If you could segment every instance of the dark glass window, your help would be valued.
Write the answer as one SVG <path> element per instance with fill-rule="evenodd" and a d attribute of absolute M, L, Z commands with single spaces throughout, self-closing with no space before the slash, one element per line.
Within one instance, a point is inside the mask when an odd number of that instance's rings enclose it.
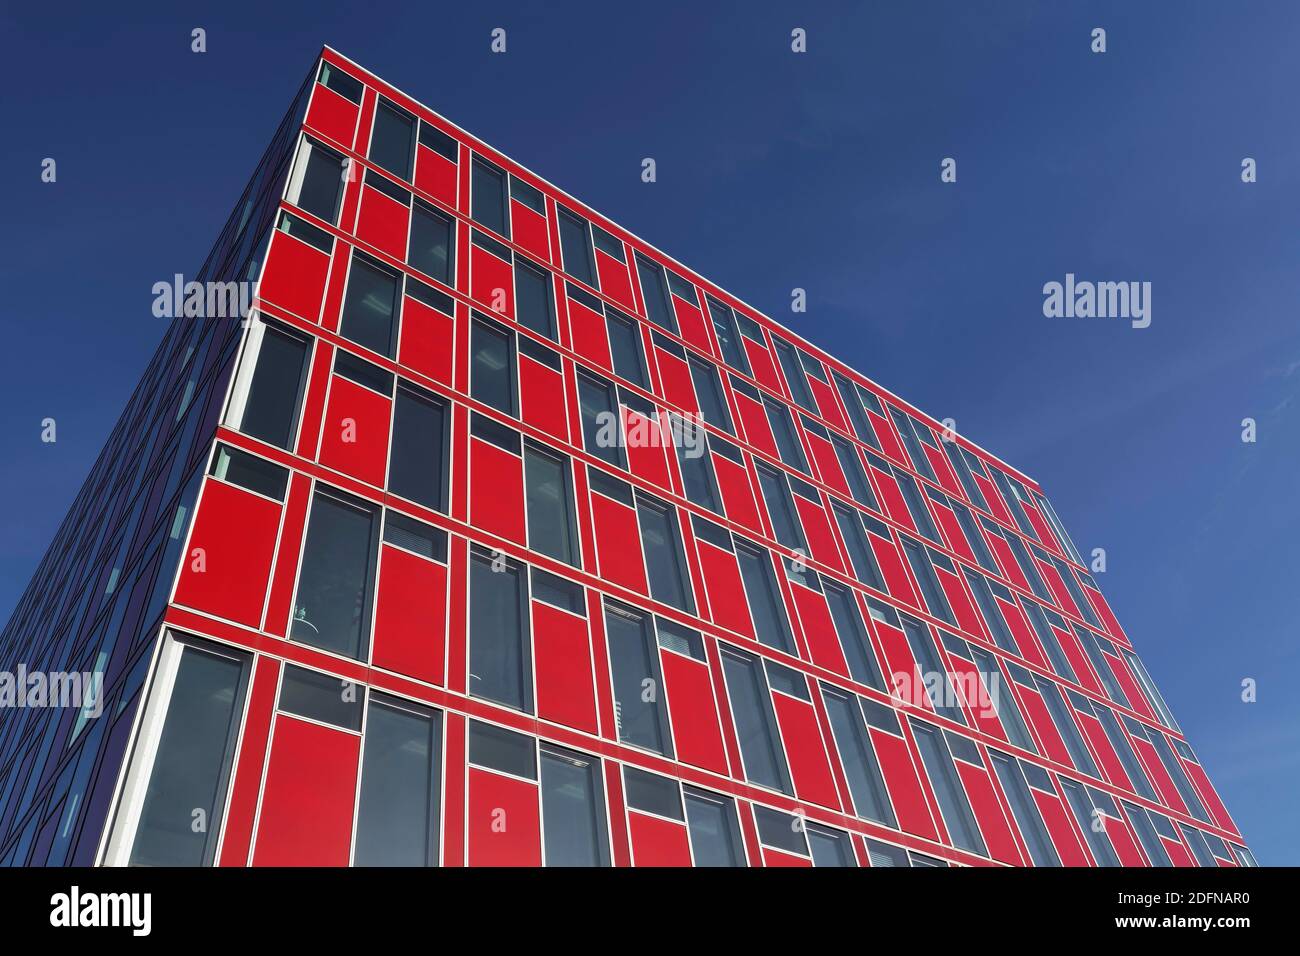
<path fill-rule="evenodd" d="M 739 741 L 746 780 L 788 793 L 791 789 L 788 774 L 776 729 L 769 691 L 758 659 L 725 647 L 722 651 L 723 667 L 733 716 Z"/>
<path fill-rule="evenodd" d="M 965 723 L 961 707 L 947 671 L 938 655 L 929 626 L 915 619 L 904 616 L 902 620 L 903 629 L 924 683 L 917 693 L 918 698 L 922 692 L 927 696 L 937 713 L 957 723 Z"/>
<path fill-rule="evenodd" d="M 286 665 L 282 679 L 278 707 L 280 711 L 350 730 L 361 730 L 363 690 L 357 684 L 329 674 L 293 665 Z"/>
<path fill-rule="evenodd" d="M 861 583 L 878 591 L 887 591 L 864 531 L 859 512 L 853 509 L 832 501 L 832 509 L 848 550 L 855 576 Z"/>
<path fill-rule="evenodd" d="M 822 693 L 835 742 L 841 756 L 856 815 L 893 827 L 897 826 L 886 786 L 856 699 L 846 693 L 823 686 Z"/>
<path fill-rule="evenodd" d="M 318 79 L 321 84 L 356 104 L 360 104 L 362 98 L 363 88 L 361 82 L 341 71 L 330 63 L 322 62 Z"/>
<path fill-rule="evenodd" d="M 459 144 L 453 137 L 427 122 L 421 121 L 419 126 L 418 139 L 419 144 L 428 148 L 452 163 L 457 163 L 459 158 Z"/>
<path fill-rule="evenodd" d="M 654 774 L 626 765 L 623 769 L 626 799 L 629 808 L 654 814 L 679 821 L 683 819 L 682 799 L 677 781 L 671 778 Z"/>
<path fill-rule="evenodd" d="M 500 168 L 475 155 L 472 167 L 472 184 L 471 218 L 477 223 L 508 239 L 510 235 L 507 215 L 506 174 Z"/>
<path fill-rule="evenodd" d="M 392 358 L 395 335 L 399 281 L 398 276 L 358 253 L 354 253 L 342 314 L 340 332 L 346 338 L 378 353 Z"/>
<path fill-rule="evenodd" d="M 611 386 L 605 381 L 580 373 L 578 377 L 578 393 L 582 424 L 584 448 L 588 453 L 618 467 L 623 467 L 623 453 L 621 439 L 621 427 Z"/>
<path fill-rule="evenodd" d="M 312 503 L 299 579 L 291 636 L 294 640 L 357 659 L 366 657 L 377 533 L 375 508 L 360 501 L 337 493 L 317 490 Z"/>
<path fill-rule="evenodd" d="M 532 706 L 526 585 L 520 566 L 508 561 L 501 570 L 494 570 L 494 560 L 490 554 L 476 550 L 471 554 L 469 639 L 470 647 L 470 694 L 531 712 Z M 501 566 L 499 557 L 495 564 Z"/>
<path fill-rule="evenodd" d="M 782 473 L 772 468 L 759 464 L 757 470 L 760 486 L 772 525 L 775 538 L 778 542 L 795 551 L 805 551 L 806 545 L 799 522 L 795 516 L 794 506 L 787 481 Z"/>
<path fill-rule="evenodd" d="M 1034 866 L 1059 866 L 1060 862 L 1033 797 L 1023 778 L 1018 760 L 997 751 L 989 750 L 995 772 L 1010 803 L 1018 827 L 1027 845 Z"/>
<path fill-rule="evenodd" d="M 447 532 L 390 510 L 386 512 L 384 524 L 383 537 L 384 542 L 439 562 L 445 563 L 447 559 Z"/>
<path fill-rule="evenodd" d="M 311 342 L 278 327 L 267 324 L 264 329 L 239 429 L 249 435 L 286 449 L 290 447 L 295 434 L 302 390 Z"/>
<path fill-rule="evenodd" d="M 549 451 L 529 441 L 525 442 L 524 453 L 527 518 L 529 548 L 568 564 L 577 564 L 576 531 L 573 518 L 570 464 L 567 457 Z"/>
<path fill-rule="evenodd" d="M 637 269 L 648 318 L 657 325 L 676 334 L 678 330 L 675 315 L 669 302 L 663 270 L 658 264 L 637 254 L 636 259 Z"/>
<path fill-rule="evenodd" d="M 1005 680 L 994 655 L 973 645 L 969 645 L 972 659 L 976 665 L 989 700 L 993 703 L 1010 742 L 1032 753 L 1036 752 L 1036 748 L 1017 706 L 1010 682 Z"/>
<path fill-rule="evenodd" d="M 305 139 L 298 159 L 299 165 L 296 177 L 290 188 L 290 201 L 302 209 L 331 224 L 335 225 L 343 190 L 343 177 L 346 161 L 342 155 L 310 139 Z"/>
<path fill-rule="evenodd" d="M 214 858 L 233 752 L 242 711 L 245 677 L 244 657 L 206 651 L 186 645 L 181 654 L 130 855 L 131 865 L 160 866 L 187 866 L 210 865 Z M 206 826 L 195 831 L 195 810 L 204 810 Z"/>
<path fill-rule="evenodd" d="M 214 477 L 254 492 L 282 501 L 287 487 L 288 470 L 266 460 L 226 445 L 220 445 L 213 460 L 211 472 Z"/>
<path fill-rule="evenodd" d="M 729 433 L 733 430 L 731 419 L 722 392 L 717 369 L 711 364 L 690 353 L 688 357 L 689 368 L 701 415 L 706 422 Z"/>
<path fill-rule="evenodd" d="M 763 395 L 763 402 L 768 420 L 775 439 L 782 463 L 808 474 L 808 464 L 801 445 L 795 433 L 789 410 L 785 405 Z"/>
<path fill-rule="evenodd" d="M 806 835 L 815 867 L 856 867 L 857 863 L 848 834 L 842 831 L 811 824 L 806 827 Z"/>
<path fill-rule="evenodd" d="M 760 842 L 766 846 L 805 857 L 809 855 L 805 835 L 805 829 L 802 818 L 759 805 L 754 805 L 754 813 Z"/>
<path fill-rule="evenodd" d="M 777 587 L 769 553 L 758 546 L 737 541 L 735 548 L 738 563 L 756 635 L 761 643 L 787 653 L 793 653 L 793 645 L 783 605 Z"/>
<path fill-rule="evenodd" d="M 591 243 L 587 221 L 560 207 L 558 211 L 558 220 L 564 271 L 569 275 L 593 287 L 597 287 L 592 262 Z"/>
<path fill-rule="evenodd" d="M 716 512 L 720 512 L 718 492 L 704 431 L 699 425 L 674 416 L 670 423 L 687 499 L 695 504 Z"/>
<path fill-rule="evenodd" d="M 643 388 L 647 388 L 639 326 L 631 319 L 609 308 L 607 318 L 607 325 L 614 371 L 619 376 L 625 380 Z"/>
<path fill-rule="evenodd" d="M 516 256 L 515 261 L 515 304 L 517 321 L 522 325 L 552 340 L 556 339 L 555 324 L 555 312 L 553 302 L 553 289 L 550 273 Z"/>
<path fill-rule="evenodd" d="M 1097 769 L 1088 751 L 1081 734 L 1056 684 L 1035 675 L 1035 682 L 1056 727 L 1066 746 L 1077 769 L 1091 776 L 1099 776 Z"/>
<path fill-rule="evenodd" d="M 372 138 L 369 149 L 369 157 L 372 162 L 402 179 L 410 181 L 414 140 L 415 121 L 409 114 L 380 97 L 375 116 Z"/>
<path fill-rule="evenodd" d="M 616 723 L 620 740 L 671 756 L 672 751 L 657 648 L 651 632 L 651 623 L 649 617 L 624 606 L 606 602 L 605 619 L 614 694 Z"/>
<path fill-rule="evenodd" d="M 985 845 L 977 827 L 966 795 L 953 763 L 944 732 L 934 726 L 913 720 L 912 726 L 919 749 L 953 844 L 958 847 L 982 855 L 986 854 Z"/>
<path fill-rule="evenodd" d="M 774 336 L 773 343 L 792 395 L 796 403 L 808 411 L 817 413 L 818 409 L 811 394 L 804 371 L 794 347 L 781 339 Z"/>
<path fill-rule="evenodd" d="M 909 562 L 925 599 L 926 606 L 934 616 L 951 624 L 956 623 L 949 605 L 943 593 L 930 559 L 930 552 L 918 541 L 902 535 L 901 541 Z"/>
<path fill-rule="evenodd" d="M 452 246 L 453 224 L 448 217 L 421 202 L 416 202 L 412 211 L 408 262 L 414 267 L 427 275 L 448 285 L 452 284 Z"/>
<path fill-rule="evenodd" d="M 390 451 L 388 487 L 395 494 L 437 510 L 446 510 L 447 442 L 447 404 L 422 389 L 403 383 L 397 388 L 393 414 L 393 438 Z"/>
<path fill-rule="evenodd" d="M 469 724 L 468 760 L 471 764 L 535 781 L 537 777 L 536 739 L 495 725 L 472 720 Z"/>
<path fill-rule="evenodd" d="M 354 866 L 425 866 L 438 864 L 439 824 L 439 716 L 433 712 L 420 712 L 372 698 L 367 717 L 355 839 Z"/>
<path fill-rule="evenodd" d="M 864 626 L 855 596 L 850 589 L 826 582 L 824 586 L 824 593 L 839 640 L 854 680 L 883 692 L 886 687 Z"/>
<path fill-rule="evenodd" d="M 694 865 L 698 867 L 739 867 L 745 865 L 734 802 L 729 798 L 685 785 L 684 794 L 687 820 Z"/>
<path fill-rule="evenodd" d="M 747 375 L 751 372 L 742 346 L 734 315 L 728 306 L 710 296 L 706 298 L 709 315 L 720 345 L 724 361 L 733 368 Z"/>
<path fill-rule="evenodd" d="M 550 745 L 542 745 L 540 783 L 542 811 L 544 860 L 546 866 L 608 866 L 608 848 L 598 761 L 585 755 Z"/>
<path fill-rule="evenodd" d="M 471 397 L 509 415 L 516 415 L 515 394 L 515 345 L 513 333 L 496 324 L 479 320 L 474 322 L 471 333 Z"/>
<path fill-rule="evenodd" d="M 877 511 L 881 510 L 872 491 L 856 448 L 848 441 L 833 434 L 831 441 L 851 494 L 858 503 Z"/>
<path fill-rule="evenodd" d="M 638 495 L 637 507 L 638 519 L 651 596 L 656 600 L 690 613 L 694 613 L 694 603 L 685 567 L 676 511 L 669 505 Z"/>

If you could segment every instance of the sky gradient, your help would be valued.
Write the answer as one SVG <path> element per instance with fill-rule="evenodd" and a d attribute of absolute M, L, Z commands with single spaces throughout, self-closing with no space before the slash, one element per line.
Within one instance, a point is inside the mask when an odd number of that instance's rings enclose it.
<path fill-rule="evenodd" d="M 1300 129 L 1293 104 L 1300 85 L 1300 7 L 1280 3 L 1018 3 L 764 4 L 503 4 L 304 7 L 224 2 L 201 12 L 91 7 L 82 14 L 0 10 L 0 77 L 9 93 L 0 159 L 6 225 L 0 236 L 4 466 L 0 470 L 0 616 L 8 617 L 164 331 L 150 311 L 152 283 L 197 270 L 320 46 L 327 43 L 842 360 L 1038 480 L 1082 551 L 1106 549 L 1108 569 L 1096 577 L 1261 863 L 1300 864 L 1300 697 L 1286 676 L 1300 664 L 1299 343 Z M 1152 283 L 1152 326 L 1137 330 L 1121 319 L 1044 318 L 1042 285 L 1071 273 L 1088 280 Z M 790 52 L 791 28 L 807 29 L 808 53 Z M 488 51 L 492 28 L 507 29 L 507 53 Z M 793 287 L 807 289 L 807 313 L 789 312 Z M 191 28 L 207 30 L 207 53 L 190 52 Z M 40 182 L 42 158 L 57 159 L 58 182 Z M 1090 31 L 1107 29 L 1107 53 L 1090 52 Z M 1258 183 L 1241 182 L 1242 158 L 1258 161 Z M 944 157 L 957 159 L 957 183 L 939 181 Z M 656 159 L 658 182 L 640 182 L 642 158 Z M 39 441 L 43 418 L 57 420 L 57 443 Z M 1244 417 L 1257 419 L 1258 441 L 1240 440 Z M 1245 678 L 1258 681 L 1258 702 L 1240 700 Z"/>

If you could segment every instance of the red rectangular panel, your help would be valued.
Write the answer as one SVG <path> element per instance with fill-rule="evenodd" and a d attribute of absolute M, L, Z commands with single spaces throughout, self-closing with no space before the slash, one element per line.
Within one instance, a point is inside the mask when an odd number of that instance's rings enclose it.
<path fill-rule="evenodd" d="M 423 191 L 453 208 L 456 208 L 456 194 L 458 165 L 430 148 L 420 144 L 417 148 L 415 171 L 415 185 Z"/>
<path fill-rule="evenodd" d="M 471 272 L 470 297 L 486 308 L 509 318 L 514 318 L 513 303 L 513 268 L 511 263 L 503 260 L 491 252 L 477 245 L 471 245 Z"/>
<path fill-rule="evenodd" d="M 280 522 L 281 504 L 208 477 L 195 519 L 176 590 L 176 603 L 255 628 L 259 627 Z"/>
<path fill-rule="evenodd" d="M 467 816 L 469 866 L 520 866 L 535 867 L 541 865 L 540 815 L 537 786 L 532 783 L 473 767 L 469 768 Z"/>
<path fill-rule="evenodd" d="M 871 728 L 870 737 L 881 768 L 901 830 L 932 840 L 937 840 L 938 836 L 929 812 L 927 800 L 911 759 L 910 751 L 902 738 Z"/>
<path fill-rule="evenodd" d="M 601 577 L 613 583 L 643 594 L 648 593 L 646 574 L 642 556 L 636 510 L 593 492 L 590 497 L 596 544 L 598 571 Z"/>
<path fill-rule="evenodd" d="M 728 771 L 725 749 L 709 669 L 706 664 L 668 651 L 661 651 L 661 661 L 677 759 L 681 762 L 725 775 Z"/>
<path fill-rule="evenodd" d="M 840 806 L 836 786 L 815 713 L 811 704 L 779 693 L 772 693 L 774 707 L 795 790 L 800 799 L 838 810 Z"/>
<path fill-rule="evenodd" d="M 331 260 L 328 254 L 280 230 L 275 230 L 269 247 L 266 262 L 257 290 L 258 297 L 264 301 L 311 322 L 319 322 Z"/>
<path fill-rule="evenodd" d="M 327 138 L 348 149 L 352 148 L 354 137 L 359 105 L 318 83 L 314 86 L 310 105 L 305 120 L 305 125 Z"/>
<path fill-rule="evenodd" d="M 400 549 L 384 544 L 377 591 L 373 659 L 373 665 L 430 683 L 442 685 L 444 679 L 447 594 L 447 570 L 445 566 Z"/>
<path fill-rule="evenodd" d="M 454 319 L 408 296 L 403 302 L 400 327 L 398 359 L 399 363 L 450 387 L 453 380 Z"/>
<path fill-rule="evenodd" d="M 363 185 L 362 194 L 355 232 L 356 237 L 400 261 L 405 261 L 408 234 L 410 226 L 410 209 L 408 205 L 399 202 L 368 185 Z"/>
<path fill-rule="evenodd" d="M 345 866 L 349 864 L 354 800 L 360 737 L 281 714 L 276 719 L 259 819 L 253 864 L 265 866 Z"/>
<path fill-rule="evenodd" d="M 321 464 L 381 488 L 385 486 L 391 407 L 391 399 L 338 375 L 333 375 L 322 428 L 319 460 Z"/>
<path fill-rule="evenodd" d="M 631 811 L 627 814 L 633 855 L 633 865 L 640 867 L 688 867 L 692 865 L 691 853 L 686 828 L 681 824 Z"/>
<path fill-rule="evenodd" d="M 532 628 L 537 685 L 537 716 L 593 734 L 597 732 L 595 699 L 590 646 L 586 620 L 548 605 L 532 602 Z"/>
<path fill-rule="evenodd" d="M 522 459 L 500 448 L 475 438 L 471 438 L 470 489 L 470 521 L 476 528 L 523 545 L 526 539 L 526 526 Z"/>

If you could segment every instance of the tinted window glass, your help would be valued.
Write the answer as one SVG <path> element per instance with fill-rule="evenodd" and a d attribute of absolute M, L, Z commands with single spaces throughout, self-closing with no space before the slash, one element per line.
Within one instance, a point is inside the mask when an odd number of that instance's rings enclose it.
<path fill-rule="evenodd" d="M 355 839 L 354 864 L 360 866 L 417 866 L 438 864 L 438 720 L 436 715 L 424 715 L 372 700 L 367 717 Z"/>
<path fill-rule="evenodd" d="M 244 433 L 287 449 L 291 443 L 296 429 L 300 394 L 309 346 L 308 341 L 268 325 L 264 331 L 240 426 Z"/>
<path fill-rule="evenodd" d="M 515 415 L 515 375 L 513 335 L 497 326 L 479 321 L 472 326 L 471 357 L 471 397 L 510 415 Z"/>
<path fill-rule="evenodd" d="M 313 499 L 303 556 L 291 632 L 291 639 L 358 659 L 365 657 L 376 533 L 374 509 L 318 491 Z"/>
<path fill-rule="evenodd" d="M 376 112 L 369 156 L 372 162 L 403 179 L 410 180 L 414 130 L 414 122 L 410 116 L 381 98 Z"/>
<path fill-rule="evenodd" d="M 564 267 L 565 272 L 590 286 L 596 286 L 591 259 L 591 249 L 587 223 L 566 210 L 560 209 L 558 219 Z"/>
<path fill-rule="evenodd" d="M 541 794 L 545 864 L 549 866 L 607 866 L 607 841 L 605 835 L 603 803 L 597 773 L 600 763 L 589 757 L 555 747 L 543 746 L 541 753 Z"/>
<path fill-rule="evenodd" d="M 343 308 L 340 331 L 344 337 L 376 352 L 391 357 L 395 322 L 398 282 L 395 275 L 372 264 L 355 253 L 348 281 L 348 289 Z"/>
<path fill-rule="evenodd" d="M 526 442 L 524 451 L 528 539 L 528 546 L 532 549 L 568 564 L 576 564 L 576 544 L 571 502 L 570 467 L 567 457 L 556 455 Z"/>
<path fill-rule="evenodd" d="M 620 740 L 661 753 L 671 753 L 668 741 L 667 717 L 662 704 L 662 687 L 658 655 L 650 630 L 650 621 L 646 616 L 618 606 L 607 605 L 605 618 L 615 702 L 616 722 Z"/>
<path fill-rule="evenodd" d="M 684 793 L 687 819 L 694 865 L 698 867 L 737 867 L 745 865 L 733 802 L 729 799 L 690 787 L 684 787 Z"/>
<path fill-rule="evenodd" d="M 508 238 L 509 234 L 506 214 L 505 175 L 502 170 L 476 156 L 472 168 L 472 202 L 471 216 L 475 222 Z"/>
<path fill-rule="evenodd" d="M 790 792 L 785 763 L 776 736 L 769 692 L 758 661 L 746 655 L 724 650 L 722 657 L 728 692 L 747 779 L 770 788 Z"/>
<path fill-rule="evenodd" d="M 404 386 L 397 389 L 393 415 L 393 437 L 390 454 L 388 487 L 391 491 L 400 496 L 438 510 L 446 510 L 445 491 L 446 405 L 420 390 Z"/>
<path fill-rule="evenodd" d="M 416 203 L 412 213 L 408 260 L 411 265 L 425 274 L 446 284 L 451 284 L 451 262 L 452 224 L 448 218 L 427 208 L 422 203 Z"/>
<path fill-rule="evenodd" d="M 470 694 L 531 712 L 531 684 L 526 627 L 525 586 L 518 566 L 510 565 L 499 571 L 494 570 L 491 556 L 477 552 L 472 555 L 470 579 Z"/>

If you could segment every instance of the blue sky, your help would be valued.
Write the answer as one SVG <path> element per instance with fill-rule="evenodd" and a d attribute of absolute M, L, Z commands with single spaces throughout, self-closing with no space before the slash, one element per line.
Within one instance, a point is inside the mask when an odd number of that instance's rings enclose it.
<path fill-rule="evenodd" d="M 1105 547 L 1109 570 L 1097 578 L 1262 863 L 1300 863 L 1300 830 L 1294 810 L 1300 774 L 1300 700 L 1286 675 L 1297 668 L 1300 423 L 1300 271 L 1296 267 L 1300 140 L 1293 101 L 1300 84 L 1300 8 L 1284 3 L 1014 3 L 768 4 L 506 4 L 375 6 L 219 3 L 177 15 L 171 8 L 0 11 L 0 77 L 7 92 L 0 169 L 6 225 L 0 237 L 3 330 L 0 614 L 16 602 L 163 331 L 150 312 L 153 282 L 196 270 L 321 44 L 328 43 L 734 293 L 1039 480 L 1083 552 Z M 1152 324 L 1044 317 L 1042 287 L 1070 272 L 1082 279 L 1152 282 Z M 190 53 L 190 29 L 206 28 L 208 53 Z M 807 29 L 808 53 L 790 53 L 791 28 Z M 807 289 L 808 312 L 790 314 L 791 288 Z M 58 183 L 39 182 L 42 158 L 58 160 Z M 507 29 L 507 53 L 488 52 L 492 28 Z M 56 418 L 58 443 L 40 443 L 40 421 Z M 1090 53 L 1090 30 L 1107 29 L 1107 53 Z M 940 183 L 942 158 L 957 159 L 957 183 Z M 1241 183 L 1242 158 L 1258 161 L 1258 183 Z M 1241 419 L 1258 420 L 1258 442 L 1241 442 Z M 642 158 L 656 159 L 658 182 L 639 181 Z M 1258 681 L 1258 702 L 1241 702 L 1242 679 Z"/>

